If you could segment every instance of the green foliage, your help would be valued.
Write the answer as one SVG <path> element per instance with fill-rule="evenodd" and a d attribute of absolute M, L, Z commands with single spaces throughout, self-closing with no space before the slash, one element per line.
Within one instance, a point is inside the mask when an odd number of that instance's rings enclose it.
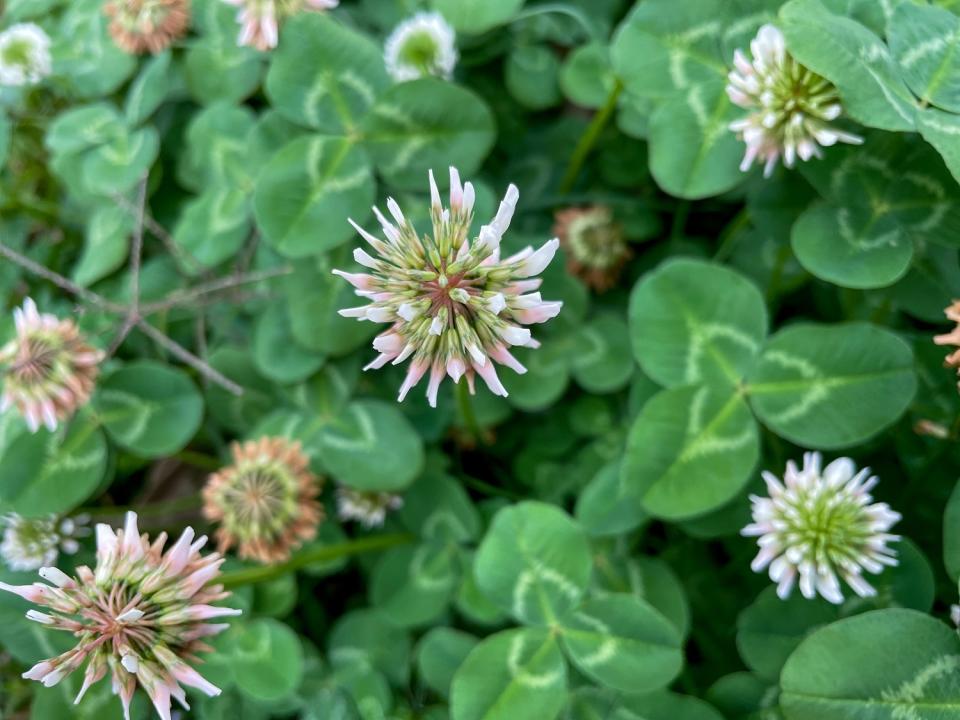
<path fill-rule="evenodd" d="M 960 576 L 960 403 L 951 338 L 943 310 L 960 296 L 960 6 L 956 0 L 343 0 L 335 10 L 285 12 L 305 3 L 281 2 L 277 48 L 239 46 L 238 7 L 222 0 L 192 0 L 189 33 L 155 54 L 130 55 L 115 43 L 102 2 L 9 0 L 0 14 L 0 28 L 34 21 L 51 37 L 52 73 L 33 86 L 0 86 L 0 392 L 17 388 L 16 332 L 10 311 L 29 296 L 103 353 L 90 400 L 31 433 L 16 403 L 0 415 L 0 536 L 11 512 L 30 519 L 82 517 L 113 524 L 131 507 L 152 537 L 191 526 L 219 540 L 201 507 L 208 475 L 231 462 L 231 444 L 272 435 L 298 442 L 313 474 L 323 522 L 289 557 L 262 565 L 225 551 L 226 603 L 243 610 L 196 668 L 223 691 L 218 698 L 189 690 L 182 720 L 940 720 L 960 718 L 960 646 L 948 619 Z M 509 348 L 526 373 L 495 364 L 507 397 L 494 395 L 472 366 L 475 395 L 444 379 L 434 409 L 422 398 L 432 367 L 401 405 L 394 401 L 412 362 L 429 363 L 430 353 L 370 367 L 396 313 L 378 322 L 338 314 L 384 292 L 409 302 L 429 284 L 431 314 L 452 300 L 443 282 L 474 288 L 475 276 L 423 279 L 414 272 L 356 291 L 333 271 L 365 274 L 378 248 L 357 235 L 348 218 L 379 238 L 399 269 L 411 245 L 384 235 L 372 206 L 422 236 L 428 263 L 436 252 L 428 172 L 446 205 L 449 166 L 472 184 L 475 202 L 469 242 L 511 208 L 499 200 L 512 182 L 520 194 L 500 247 L 501 261 L 560 235 L 561 247 L 534 292 L 564 305 L 556 319 L 529 326 L 537 343 Z M 896 565 L 865 570 L 874 595 L 841 579 L 842 603 L 832 604 L 799 581 L 783 599 L 770 579 L 793 564 L 751 571 L 757 538 L 740 535 L 778 479 L 807 452 L 822 452 L 824 466 L 842 454 L 880 480 L 869 492 L 903 517 L 892 528 Z M 77 639 L 25 619 L 28 602 L 0 591 L 0 719 L 114 718 L 120 711 L 107 680 L 74 706 L 82 668 L 49 689 L 20 677 L 37 662 L 67 651 Z M 776 26 L 799 69 L 787 95 L 802 106 L 806 73 L 836 108 L 804 107 L 789 132 L 820 134 L 793 159 L 781 145 L 768 171 L 740 168 L 748 145 L 732 124 L 759 112 L 750 130 L 783 145 L 776 107 L 751 108 L 729 88 L 761 26 Z M 456 66 L 450 74 L 397 81 L 384 58 L 386 37 L 417 12 L 438 12 L 455 32 Z M 96 532 L 80 533 L 76 555 L 59 552 L 57 567 L 96 566 Z M 615 227 L 575 232 L 567 211 L 608 207 Z M 384 503 L 384 518 L 354 521 L 342 510 L 353 491 Z M 15 570 L 9 543 L 0 543 L 0 583 L 34 583 L 34 572 Z M 811 544 L 839 541 L 828 507 Z M 145 720 L 154 711 L 139 690 L 130 717 Z M 43 346 L 29 369 L 41 373 L 50 365 Z"/>

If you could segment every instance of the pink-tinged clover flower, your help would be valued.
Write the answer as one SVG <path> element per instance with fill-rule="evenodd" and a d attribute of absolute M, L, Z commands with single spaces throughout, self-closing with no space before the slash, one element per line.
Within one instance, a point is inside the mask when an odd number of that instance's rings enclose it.
<path fill-rule="evenodd" d="M 751 496 L 753 521 L 740 532 L 744 536 L 757 537 L 760 550 L 750 567 L 757 573 L 768 569 L 770 578 L 777 584 L 777 594 L 783 599 L 787 598 L 798 580 L 801 594 L 810 600 L 819 594 L 832 603 L 839 604 L 843 601 L 838 575 L 861 597 L 873 596 L 877 591 L 863 578 L 863 570 L 877 575 L 887 566 L 897 566 L 896 551 L 887 545 L 901 538 L 887 532 L 902 517 L 885 503 L 874 503 L 870 492 L 879 480 L 866 468 L 858 471 L 850 458 L 838 458 L 821 470 L 822 459 L 819 452 L 805 453 L 803 468 L 799 469 L 792 461 L 788 461 L 783 481 L 767 471 L 762 472 L 770 497 Z"/>
<path fill-rule="evenodd" d="M 46 612 L 28 610 L 27 617 L 37 623 L 72 633 L 77 639 L 76 647 L 35 665 L 22 675 L 51 687 L 86 663 L 83 684 L 74 703 L 79 703 L 89 687 L 110 673 L 113 692 L 120 698 L 126 720 L 130 719 L 129 707 L 138 684 L 144 688 L 162 720 L 171 720 L 171 698 L 188 708 L 183 685 L 195 688 L 211 697 L 221 693 L 188 664 L 198 651 L 210 650 L 203 640 L 226 629 L 229 625 L 206 622 L 217 617 L 239 615 L 241 611 L 211 604 L 229 596 L 222 586 L 214 583 L 223 560 L 216 552 L 205 556 L 199 553 L 208 538 L 195 539 L 194 531 L 189 527 L 164 554 L 165 532 L 152 543 L 138 531 L 136 513 L 129 512 L 123 529 L 115 531 L 103 523 L 96 526 L 97 552 L 95 570 L 81 565 L 73 578 L 54 567 L 41 567 L 39 574 L 47 583 L 17 586 L 0 582 L 0 588 L 45 608 Z"/>
<path fill-rule="evenodd" d="M 31 431 L 35 432 L 42 424 L 52 431 L 88 401 L 93 388 L 103 354 L 87 344 L 72 321 L 62 320 L 51 314 L 40 314 L 33 300 L 27 297 L 22 307 L 14 310 L 16 337 L 0 349 L 0 369 L 3 373 L 3 392 L 0 398 L 0 413 L 14 406 L 23 417 Z"/>
<path fill-rule="evenodd" d="M 239 46 L 249 46 L 266 52 L 276 47 L 279 41 L 279 26 L 286 19 L 304 10 L 322 11 L 337 7 L 340 0 L 222 0 L 227 3 L 238 7 L 237 21 L 241 28 L 237 42 Z"/>
<path fill-rule="evenodd" d="M 492 222 L 482 226 L 472 242 L 469 238 L 475 195 L 472 183 L 462 184 L 457 169 L 450 168 L 450 208 L 444 208 L 431 171 L 429 175 L 433 234 L 420 237 L 392 197 L 386 202 L 392 221 L 373 208 L 387 240 L 380 239 L 350 221 L 375 252 L 375 256 L 358 247 L 353 258 L 371 271 L 367 273 L 335 272 L 356 287 L 356 294 L 371 301 L 367 305 L 339 310 L 342 316 L 392 325 L 373 340 L 373 347 L 381 354 L 364 369 L 377 368 L 411 359 L 407 374 L 399 393 L 399 402 L 429 372 L 427 395 L 430 405 L 435 407 L 439 385 L 447 374 L 457 383 L 465 376 L 472 393 L 475 375 L 480 375 L 495 395 L 508 395 L 497 374 L 494 363 L 502 364 L 521 374 L 527 371 L 510 352 L 511 346 L 540 347 L 525 325 L 544 322 L 558 315 L 563 303 L 543 301 L 537 290 L 542 282 L 538 276 L 552 260 L 560 242 L 554 238 L 535 251 L 530 247 L 502 260 L 500 256 L 500 240 L 510 224 L 520 192 L 511 184 Z"/>
<path fill-rule="evenodd" d="M 798 156 L 802 161 L 821 156 L 820 146 L 831 146 L 838 142 L 862 144 L 862 137 L 834 128 L 830 123 L 841 115 L 842 107 L 836 88 L 827 80 L 798 63 L 787 50 L 783 33 L 773 25 L 768 24 L 761 27 L 751 43 L 751 60 L 738 49 L 734 55 L 734 68 L 728 75 L 727 93 L 734 104 L 751 111 L 747 116 L 731 123 L 730 128 L 746 143 L 746 152 L 740 167 L 746 172 L 756 160 L 764 163 L 764 176 L 769 178 L 780 157 L 786 167 L 793 167 Z"/>

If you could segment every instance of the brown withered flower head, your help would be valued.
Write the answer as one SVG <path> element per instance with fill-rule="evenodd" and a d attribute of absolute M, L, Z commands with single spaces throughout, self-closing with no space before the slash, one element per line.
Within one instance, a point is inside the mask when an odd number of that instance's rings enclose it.
<path fill-rule="evenodd" d="M 233 464 L 211 475 L 203 491 L 205 517 L 219 525 L 215 533 L 220 553 L 236 545 L 239 557 L 266 563 L 284 560 L 295 549 L 316 535 L 317 528 L 323 517 L 323 508 L 316 499 L 323 481 L 310 472 L 308 459 L 301 450 L 300 443 L 277 437 L 265 437 L 256 440 L 232 444 Z"/>
<path fill-rule="evenodd" d="M 610 207 L 596 205 L 583 208 L 567 208 L 556 213 L 554 230 L 566 252 L 568 270 L 598 292 L 607 290 L 614 286 L 624 265 L 631 254 L 624 237 L 622 226 L 614 220 Z"/>
<path fill-rule="evenodd" d="M 958 325 L 948 333 L 939 335 L 934 337 L 935 344 L 940 345 L 952 345 L 958 348 L 946 356 L 945 361 L 945 366 L 957 368 L 960 373 L 960 300 L 954 300 L 951 305 L 944 310 L 946 317 Z"/>
<path fill-rule="evenodd" d="M 3 386 L 0 398 L 0 413 L 14 406 L 26 422 L 31 432 L 36 432 L 41 424 L 54 431 L 59 423 L 68 419 L 90 399 L 98 372 L 98 364 L 103 356 L 102 352 L 88 345 L 72 320 L 62 320 L 51 314 L 40 314 L 33 300 L 27 297 L 22 307 L 14 310 L 16 336 L 0 349 L 0 371 L 3 375 Z"/>
<path fill-rule="evenodd" d="M 104 12 L 110 19 L 108 30 L 117 46 L 130 54 L 159 53 L 186 34 L 190 23 L 190 7 L 189 0 L 108 0 L 104 6 Z"/>

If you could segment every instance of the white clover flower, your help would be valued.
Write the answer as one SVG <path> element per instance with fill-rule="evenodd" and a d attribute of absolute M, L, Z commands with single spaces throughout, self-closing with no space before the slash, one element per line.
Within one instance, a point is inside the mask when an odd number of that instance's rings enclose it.
<path fill-rule="evenodd" d="M 0 85 L 13 86 L 35 85 L 52 73 L 52 62 L 50 50 L 51 41 L 46 32 L 34 23 L 20 23 L 12 26 L 0 33 Z"/>
<path fill-rule="evenodd" d="M 382 526 L 385 521 L 388 511 L 396 510 L 403 506 L 403 500 L 400 496 L 384 492 L 366 492 L 340 485 L 336 490 L 338 518 L 343 522 L 352 521 L 360 522 L 367 529 Z"/>
<path fill-rule="evenodd" d="M 446 79 L 450 78 L 458 60 L 458 55 L 455 45 L 455 32 L 440 14 L 435 12 L 420 12 L 399 24 L 386 39 L 384 56 L 387 71 L 395 81 L 402 82 L 432 75 Z"/>
<path fill-rule="evenodd" d="M 456 168 L 450 168 L 450 208 L 444 208 L 432 172 L 429 173 L 433 234 L 421 237 L 391 197 L 386 204 L 395 224 L 374 208 L 387 241 L 381 240 L 349 220 L 376 252 L 376 257 L 359 248 L 354 251 L 354 260 L 370 270 L 369 274 L 333 270 L 356 288 L 356 294 L 370 301 L 367 305 L 339 310 L 342 316 L 392 325 L 372 341 L 380 355 L 363 369 L 377 368 L 411 359 L 408 372 L 397 399 L 401 401 L 429 370 L 427 397 L 431 406 L 436 407 L 438 387 L 446 374 L 457 383 L 464 377 L 473 393 L 475 375 L 480 375 L 495 395 L 508 395 L 496 372 L 495 361 L 523 374 L 527 370 L 510 354 L 509 346 L 540 347 L 525 325 L 545 322 L 559 314 L 563 302 L 544 301 L 537 290 L 542 282 L 538 276 L 552 260 L 560 242 L 554 238 L 535 251 L 530 246 L 508 258 L 500 259 L 500 241 L 509 226 L 520 192 L 511 184 L 494 218 L 469 240 L 475 192 L 470 182 L 462 184 Z"/>
<path fill-rule="evenodd" d="M 89 534 L 89 530 L 86 526 L 89 521 L 87 516 L 59 519 L 54 514 L 41 518 L 25 518 L 13 512 L 2 517 L 4 528 L 2 542 L 0 542 L 0 555 L 9 569 L 16 571 L 28 571 L 55 564 L 61 552 L 68 555 L 75 554 L 79 548 L 78 538 Z"/>
<path fill-rule="evenodd" d="M 329 10 L 338 6 L 340 0 L 222 0 L 228 4 L 238 7 L 237 21 L 241 29 L 236 43 L 240 46 L 248 46 L 263 51 L 271 50 L 278 45 L 280 24 L 285 20 L 300 12 Z"/>
<path fill-rule="evenodd" d="M 771 497 L 765 498 L 751 495 L 753 522 L 740 531 L 743 536 L 758 537 L 759 552 L 750 567 L 757 573 L 769 567 L 769 576 L 778 585 L 777 594 L 786 599 L 797 580 L 803 597 L 811 599 L 818 593 L 832 603 L 839 604 L 843 601 L 838 575 L 861 597 L 875 596 L 876 591 L 863 577 L 863 569 L 877 575 L 887 566 L 897 566 L 896 552 L 887 545 L 901 538 L 886 532 L 902 518 L 885 503 L 873 503 L 870 491 L 878 481 L 867 467 L 857 472 L 854 462 L 848 458 L 838 458 L 821 470 L 821 454 L 814 452 L 805 454 L 802 470 L 789 460 L 783 481 L 765 470 L 762 474 Z"/>
<path fill-rule="evenodd" d="M 788 52 L 783 35 L 775 26 L 767 24 L 761 27 L 751 45 L 752 62 L 738 49 L 734 55 L 734 69 L 728 75 L 727 94 L 735 104 L 751 111 L 749 115 L 730 124 L 730 128 L 746 143 L 747 148 L 740 169 L 746 172 L 756 159 L 764 163 L 764 176 L 770 176 L 778 160 L 782 157 L 785 166 L 793 167 L 797 157 L 804 161 L 821 156 L 820 146 L 833 146 L 837 141 L 855 144 L 862 144 L 862 137 L 830 127 L 830 122 L 841 116 L 842 108 L 836 88 L 827 80 L 796 62 Z"/>

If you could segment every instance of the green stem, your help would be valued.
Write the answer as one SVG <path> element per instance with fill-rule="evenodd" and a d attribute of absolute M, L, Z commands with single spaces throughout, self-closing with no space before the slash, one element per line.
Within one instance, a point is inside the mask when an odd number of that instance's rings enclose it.
<path fill-rule="evenodd" d="M 135 511 L 140 518 L 146 518 L 197 509 L 202 505 L 201 494 L 192 494 L 183 497 L 179 497 L 139 506 L 101 506 L 80 508 L 73 514 L 86 513 L 91 515 L 95 521 L 115 518 L 123 515 L 128 511 Z"/>
<path fill-rule="evenodd" d="M 744 206 L 722 232 L 719 239 L 718 248 L 714 256 L 714 260 L 721 262 L 731 255 L 737 242 L 741 236 L 740 231 L 749 224 L 750 220 L 748 210 Z"/>
<path fill-rule="evenodd" d="M 561 193 L 568 193 L 573 187 L 585 161 L 616 108 L 623 86 L 618 78 L 608 95 L 605 103 L 595 115 L 584 133 L 580 138 L 573 152 L 559 187 Z"/>
<path fill-rule="evenodd" d="M 473 477 L 465 475 L 461 476 L 463 484 L 485 494 L 490 495 L 503 497 L 515 500 L 524 500 L 525 496 L 513 492 L 502 487 L 496 486 Z"/>
<path fill-rule="evenodd" d="M 372 552 L 410 543 L 416 538 L 407 532 L 372 536 L 313 548 L 297 553 L 285 562 L 272 565 L 265 565 L 224 573 L 218 580 L 226 587 L 233 587 L 267 581 L 315 563 L 326 562 L 342 557 L 347 557 L 364 553 Z"/>
<path fill-rule="evenodd" d="M 189 450 L 182 450 L 174 455 L 173 457 L 187 465 L 205 470 L 215 471 L 221 468 L 223 464 L 219 459 L 213 456 L 198 452 Z"/>
<path fill-rule="evenodd" d="M 670 239 L 675 242 L 680 239 L 684 232 L 691 205 L 690 201 L 683 201 L 676 206 L 673 215 L 673 219 L 671 229 Z"/>
<path fill-rule="evenodd" d="M 484 437 L 475 414 L 471 395 L 470 395 L 468 383 L 465 381 L 456 384 L 456 392 L 459 411 L 467 431 L 478 444 L 484 444 Z"/>

